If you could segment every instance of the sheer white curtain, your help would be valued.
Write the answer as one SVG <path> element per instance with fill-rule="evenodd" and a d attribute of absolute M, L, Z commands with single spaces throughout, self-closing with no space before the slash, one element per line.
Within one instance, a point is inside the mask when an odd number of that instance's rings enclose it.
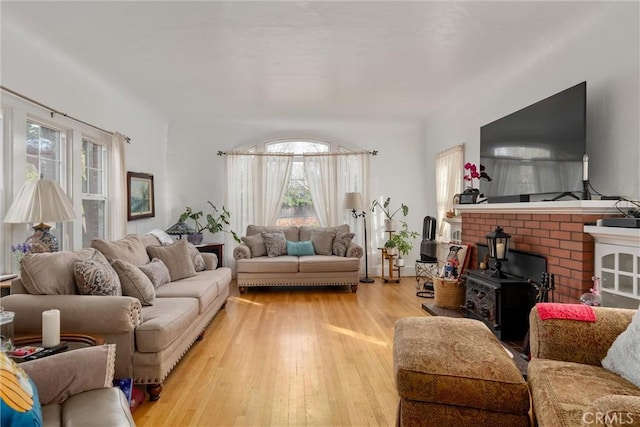
<path fill-rule="evenodd" d="M 125 136 L 119 133 L 115 132 L 112 137 L 111 147 L 108 158 L 109 165 L 108 169 L 109 173 L 108 178 L 109 199 L 108 206 L 108 226 L 107 235 L 109 239 L 119 239 L 125 236 L 127 232 L 127 214 L 126 210 L 127 202 L 125 154 L 125 148 L 126 140 Z"/>
<path fill-rule="evenodd" d="M 226 155 L 226 161 L 227 183 L 227 191 L 225 204 L 231 213 L 230 220 L 230 228 L 240 235 L 244 235 L 246 230 L 247 225 L 255 223 L 255 217 L 254 212 L 256 187 L 255 186 L 255 174 L 257 170 L 257 156 L 247 154 L 245 155 Z"/>
<path fill-rule="evenodd" d="M 257 195 L 259 198 L 259 202 L 256 206 L 256 224 L 272 225 L 275 224 L 278 218 L 291 174 L 293 162 L 293 154 L 276 154 L 272 155 L 264 155 L 260 156 L 260 163 L 261 179 L 259 185 L 261 191 Z"/>
<path fill-rule="evenodd" d="M 313 202 L 315 210 L 321 226 L 334 226 L 338 225 L 343 217 L 343 209 L 342 205 L 344 193 L 339 194 L 338 185 L 338 167 L 337 169 L 338 157 L 334 154 L 306 154 L 303 155 L 305 176 Z"/>
<path fill-rule="evenodd" d="M 436 164 L 435 168 L 436 174 L 437 222 L 439 223 L 437 241 L 443 241 L 446 237 L 446 233 L 449 225 L 444 222 L 446 212 L 452 209 L 453 205 L 453 196 L 462 191 L 462 184 L 464 172 L 464 145 L 458 145 L 442 152 L 436 154 Z"/>

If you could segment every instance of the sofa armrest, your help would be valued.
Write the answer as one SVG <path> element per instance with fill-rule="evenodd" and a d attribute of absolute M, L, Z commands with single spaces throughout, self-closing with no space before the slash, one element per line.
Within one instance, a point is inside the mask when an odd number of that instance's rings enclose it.
<path fill-rule="evenodd" d="M 218 258 L 216 254 L 214 253 L 201 253 L 202 256 L 205 264 L 205 269 L 208 270 L 215 270 L 218 266 Z"/>
<path fill-rule="evenodd" d="M 14 329 L 15 334 L 40 334 L 42 330 L 42 312 L 53 308 L 60 309 L 60 328 L 63 333 L 109 334 L 132 333 L 142 322 L 141 306 L 139 300 L 133 297 L 123 296 L 58 295 L 15 294 L 0 298 L 0 304 L 6 310 L 15 312 Z"/>
<path fill-rule="evenodd" d="M 85 391 L 103 388 L 112 387 L 115 367 L 116 348 L 115 344 L 109 344 L 74 350 L 27 362 L 20 365 L 33 380 L 37 388 L 41 405 L 47 405 L 53 403 L 61 403 L 71 396 Z"/>
<path fill-rule="evenodd" d="M 536 306 L 531 311 L 529 316 L 531 357 L 601 366 L 601 361 L 606 355 L 613 342 L 629 325 L 636 310 L 601 307 L 593 307 L 597 318 L 597 322 L 587 322 L 571 320 L 555 319 L 541 320 Z"/>
<path fill-rule="evenodd" d="M 233 255 L 235 260 L 244 259 L 248 259 L 252 258 L 251 251 L 248 245 L 244 244 L 240 244 L 234 248 Z"/>
<path fill-rule="evenodd" d="M 346 257 L 350 257 L 361 258 L 364 254 L 363 248 L 359 244 L 352 242 L 351 242 L 347 248 L 346 255 Z"/>

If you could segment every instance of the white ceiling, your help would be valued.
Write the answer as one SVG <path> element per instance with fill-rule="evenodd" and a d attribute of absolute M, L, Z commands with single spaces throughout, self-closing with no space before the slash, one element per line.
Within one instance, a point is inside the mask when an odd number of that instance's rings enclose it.
<path fill-rule="evenodd" d="M 449 94 L 479 76 L 511 67 L 553 46 L 580 22 L 597 14 L 606 2 L 547 1 L 403 2 L 389 1 L 367 2 L 216 2 L 212 1 L 108 2 L 10 2 L 2 1 L 2 18 L 26 27 L 108 80 L 143 100 L 171 121 L 184 119 L 188 116 L 242 118 L 327 118 L 418 119 L 443 103 Z"/>

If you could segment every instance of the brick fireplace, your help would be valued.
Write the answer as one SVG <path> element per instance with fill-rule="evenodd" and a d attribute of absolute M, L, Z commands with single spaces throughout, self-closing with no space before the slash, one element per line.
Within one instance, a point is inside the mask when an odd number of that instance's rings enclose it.
<path fill-rule="evenodd" d="M 477 205 L 458 205 L 462 220 L 462 242 L 473 246 L 470 268 L 478 268 L 476 243 L 486 243 L 486 235 L 499 225 L 511 236 L 510 248 L 546 256 L 548 273 L 554 274 L 556 287 L 555 302 L 577 303 L 581 294 L 589 291 L 594 273 L 594 238 L 589 234 L 584 232 L 584 224 L 593 223 L 602 218 L 616 216 L 618 212 L 611 201 L 573 201 L 571 202 L 544 202 Z"/>

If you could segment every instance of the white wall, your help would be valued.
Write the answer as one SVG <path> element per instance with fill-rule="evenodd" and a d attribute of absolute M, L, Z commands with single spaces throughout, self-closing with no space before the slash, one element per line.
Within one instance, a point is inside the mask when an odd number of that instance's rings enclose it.
<path fill-rule="evenodd" d="M 640 163 L 640 87 L 639 4 L 635 2 L 613 2 L 603 5 L 596 14 L 572 28 L 565 28 L 564 33 L 547 35 L 537 51 L 522 52 L 522 57 L 505 64 L 496 64 L 492 72 L 464 85 L 426 122 L 427 168 L 433 169 L 435 154 L 456 144 L 465 143 L 466 159 L 474 163 L 479 161 L 480 127 L 492 121 L 583 81 L 587 80 L 587 148 L 590 159 L 590 180 L 595 189 L 606 195 L 623 195 L 636 200 L 640 199 L 640 173 L 638 167 Z M 435 188 L 428 187 L 428 210 L 435 210 Z"/>
<path fill-rule="evenodd" d="M 82 65 L 64 55 L 56 46 L 51 45 L 45 40 L 39 39 L 14 22 L 3 18 L 1 76 L 2 85 L 67 114 L 108 130 L 120 132 L 130 137 L 132 142 L 126 149 L 127 170 L 154 174 L 156 195 L 156 217 L 128 222 L 128 232 L 145 232 L 156 227 L 163 228 L 167 226 L 167 161 L 166 154 L 168 122 L 146 105 L 96 75 Z M 19 189 L 22 183 L 3 182 L 0 186 L 7 193 L 11 187 Z M 3 155 L 3 169 L 9 166 L 10 156 Z M 24 141 L 13 141 L 24 145 Z M 1 199 L 6 200 L 3 192 Z"/>
<path fill-rule="evenodd" d="M 422 123 L 395 121 L 348 121 L 332 120 L 290 121 L 286 120 L 220 121 L 211 120 L 206 122 L 194 120 L 188 123 L 174 123 L 170 125 L 168 151 L 171 218 L 176 218 L 186 205 L 196 209 L 205 208 L 206 201 L 211 200 L 217 207 L 224 203 L 226 183 L 225 178 L 225 158 L 216 155 L 217 151 L 231 151 L 267 141 L 284 138 L 310 138 L 333 142 L 352 149 L 378 150 L 380 154 L 371 157 L 371 199 L 390 196 L 394 204 L 406 203 L 410 209 L 407 222 L 411 230 L 421 233 L 423 216 L 436 213 L 427 211 L 426 188 L 431 185 L 430 173 L 425 167 L 423 160 L 426 154 L 423 140 L 424 132 Z M 382 233 L 375 230 L 369 240 L 373 248 L 382 243 Z M 413 251 L 407 258 L 411 260 L 418 257 L 420 239 L 417 239 Z M 378 216 L 369 214 L 368 219 L 375 226 L 374 218 L 381 220 Z M 370 264 L 379 263 L 378 257 L 374 256 L 370 258 Z M 224 237 L 220 234 L 209 238 L 220 241 Z"/>

